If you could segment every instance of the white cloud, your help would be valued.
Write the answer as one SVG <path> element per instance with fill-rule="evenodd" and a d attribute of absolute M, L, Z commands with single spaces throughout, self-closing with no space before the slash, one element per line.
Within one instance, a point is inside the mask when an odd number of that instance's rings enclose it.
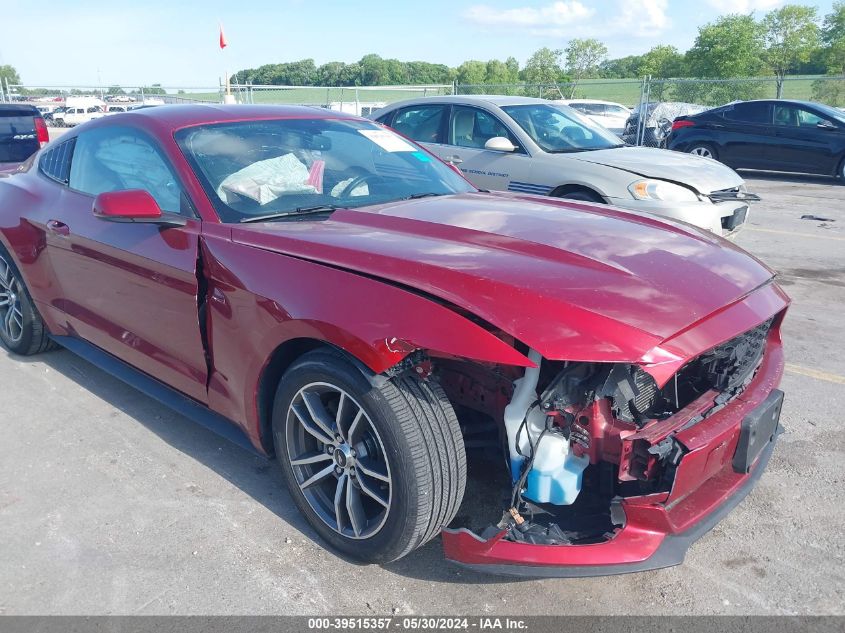
<path fill-rule="evenodd" d="M 503 10 L 485 5 L 474 5 L 464 12 L 464 17 L 471 22 L 484 26 L 498 26 L 523 28 L 533 32 L 550 31 L 582 22 L 593 15 L 594 10 L 587 7 L 577 0 L 555 2 L 538 8 L 530 7 L 521 7 Z"/>
<path fill-rule="evenodd" d="M 581 37 L 600 37 L 623 33 L 638 37 L 656 35 L 668 29 L 671 23 L 667 14 L 668 0 L 617 0 L 613 8 L 598 15 L 594 9 L 583 4 L 578 0 L 556 2 L 538 7 L 525 6 L 508 9 L 500 9 L 484 5 L 474 5 L 462 14 L 466 20 L 480 26 L 523 30 L 531 35 L 562 38 Z"/>
<path fill-rule="evenodd" d="M 746 14 L 756 10 L 764 11 L 772 9 L 784 3 L 783 0 L 708 0 L 708 4 L 722 13 L 731 13 Z"/>
<path fill-rule="evenodd" d="M 667 14 L 668 0 L 630 0 L 621 3 L 618 17 L 610 23 L 621 31 L 626 30 L 636 36 L 653 36 L 666 30 L 672 24 Z"/>

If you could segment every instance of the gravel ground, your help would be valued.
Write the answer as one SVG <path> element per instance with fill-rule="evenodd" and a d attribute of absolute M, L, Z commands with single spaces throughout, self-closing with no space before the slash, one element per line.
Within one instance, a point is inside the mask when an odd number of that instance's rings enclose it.
<path fill-rule="evenodd" d="M 273 465 L 175 414 L 64 350 L 30 359 L 12 358 L 0 351 L 0 384 L 3 392 L 0 435 L 0 614 L 756 614 L 845 614 L 845 482 L 842 469 L 845 438 L 841 428 L 845 386 L 845 187 L 824 179 L 747 175 L 750 188 L 764 196 L 737 242 L 778 270 L 794 303 L 784 329 L 789 365 L 782 387 L 787 393 L 782 422 L 786 430 L 759 485 L 733 513 L 691 548 L 684 566 L 627 576 L 577 580 L 513 581 L 466 572 L 443 562 L 439 539 L 401 561 L 384 567 L 352 565 L 324 550 L 283 491 Z M 831 218 L 834 222 L 800 219 L 806 213 Z"/>

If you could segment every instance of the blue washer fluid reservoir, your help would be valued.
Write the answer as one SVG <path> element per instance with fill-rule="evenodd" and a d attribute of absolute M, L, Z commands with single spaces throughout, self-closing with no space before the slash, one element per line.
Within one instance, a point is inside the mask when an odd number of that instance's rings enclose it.
<path fill-rule="evenodd" d="M 560 433 L 547 433 L 540 441 L 536 449 L 536 456 L 532 468 L 527 477 L 525 497 L 539 503 L 550 503 L 558 505 L 570 505 L 575 501 L 581 489 L 583 472 L 589 463 L 589 456 L 577 456 L 570 452 L 569 440 Z"/>

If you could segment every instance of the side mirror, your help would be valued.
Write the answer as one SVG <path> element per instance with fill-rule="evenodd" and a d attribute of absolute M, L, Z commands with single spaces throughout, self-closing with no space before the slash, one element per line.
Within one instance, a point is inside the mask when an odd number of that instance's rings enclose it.
<path fill-rule="evenodd" d="M 839 129 L 836 125 L 829 121 L 823 121 L 817 124 L 817 128 L 832 131 Z"/>
<path fill-rule="evenodd" d="M 510 141 L 510 140 L 504 137 L 493 137 L 485 142 L 484 148 L 488 150 L 506 152 L 513 152 L 517 149 Z"/>
<path fill-rule="evenodd" d="M 186 224 L 185 219 L 179 216 L 169 214 L 165 217 L 155 199 L 145 190 L 129 190 L 105 192 L 96 196 L 93 205 L 93 214 L 100 219 L 108 221 L 130 223 L 149 223 L 167 226 L 182 226 Z"/>

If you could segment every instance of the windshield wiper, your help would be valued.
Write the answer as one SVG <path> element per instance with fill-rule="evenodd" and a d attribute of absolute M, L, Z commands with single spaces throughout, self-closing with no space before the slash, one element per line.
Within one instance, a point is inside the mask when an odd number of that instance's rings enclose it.
<path fill-rule="evenodd" d="M 420 193 L 412 194 L 401 199 L 404 200 L 410 200 L 419 199 L 427 197 L 433 197 L 447 195 L 446 193 L 426 192 Z"/>
<path fill-rule="evenodd" d="M 298 207 L 292 210 L 259 216 L 247 217 L 240 220 L 241 223 L 255 223 L 296 216 L 321 213 L 332 212 L 339 208 L 334 205 L 316 205 L 308 207 Z"/>

